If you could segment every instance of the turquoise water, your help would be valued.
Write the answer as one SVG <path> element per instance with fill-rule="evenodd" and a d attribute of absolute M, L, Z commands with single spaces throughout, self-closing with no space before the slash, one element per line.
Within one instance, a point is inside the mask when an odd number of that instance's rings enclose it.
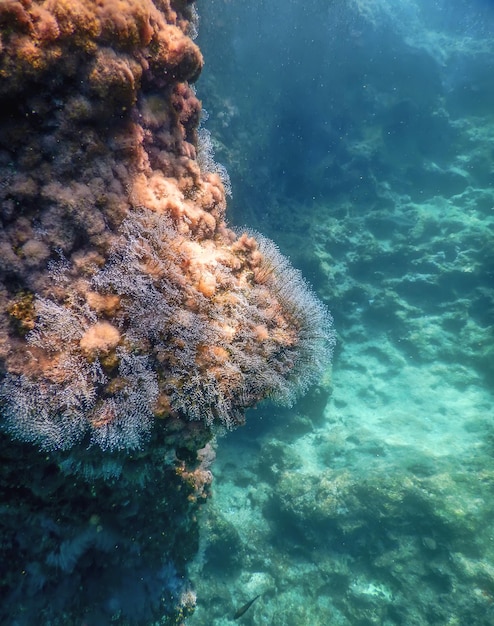
<path fill-rule="evenodd" d="M 494 623 L 494 430 L 493 425 L 494 339 L 493 164 L 494 113 L 494 5 L 487 1 L 368 0 L 240 3 L 216 0 L 202 4 L 199 43 L 207 63 L 197 88 L 210 117 L 205 123 L 215 140 L 216 158 L 227 167 L 232 183 L 230 221 L 256 228 L 273 239 L 301 270 L 333 312 L 338 339 L 333 367 L 316 389 L 290 410 L 264 405 L 247 415 L 247 426 L 218 440 L 213 496 L 203 512 L 202 548 L 191 576 L 198 593 L 198 608 L 188 625 L 227 626 L 240 606 L 262 594 L 238 621 L 249 626 L 489 625 Z"/>

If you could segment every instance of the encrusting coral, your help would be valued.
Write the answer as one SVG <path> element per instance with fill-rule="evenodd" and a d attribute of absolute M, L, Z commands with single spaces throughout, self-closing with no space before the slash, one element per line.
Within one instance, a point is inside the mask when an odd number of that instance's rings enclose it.
<path fill-rule="evenodd" d="M 85 436 L 105 448 L 138 448 L 148 433 L 153 416 L 183 418 L 234 426 L 242 422 L 242 410 L 269 396 L 289 402 L 312 381 L 331 351 L 330 317 L 271 242 L 246 234 L 238 236 L 226 227 L 224 189 L 218 173 L 201 171 L 197 159 L 200 104 L 189 83 L 198 77 L 203 57 L 188 35 L 194 14 L 187 1 L 8 0 L 0 5 L 1 44 L 0 67 L 2 111 L 0 160 L 2 233 L 0 237 L 2 292 L 1 354 L 5 372 L 2 395 L 5 428 L 15 436 L 49 449 L 70 447 Z M 28 293 L 32 299 L 32 308 L 15 306 Z"/>

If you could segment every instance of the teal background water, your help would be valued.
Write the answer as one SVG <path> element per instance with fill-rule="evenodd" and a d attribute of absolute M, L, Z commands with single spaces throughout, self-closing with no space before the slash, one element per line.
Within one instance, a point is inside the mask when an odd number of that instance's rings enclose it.
<path fill-rule="evenodd" d="M 263 594 L 238 621 L 249 626 L 494 625 L 494 430 L 493 426 L 494 340 L 494 187 L 494 3 L 485 1 L 372 0 L 235 2 L 231 0 L 200 2 L 200 44 L 207 63 L 197 88 L 210 117 L 205 123 L 215 140 L 216 158 L 228 168 L 234 194 L 229 204 L 230 222 L 255 228 L 275 240 L 311 283 L 333 312 L 338 339 L 333 368 L 309 395 L 290 410 L 265 405 L 248 414 L 247 426 L 218 440 L 213 498 L 204 509 L 202 548 L 192 576 L 198 592 L 198 608 L 189 625 L 227 626 L 238 608 L 258 594 Z"/>

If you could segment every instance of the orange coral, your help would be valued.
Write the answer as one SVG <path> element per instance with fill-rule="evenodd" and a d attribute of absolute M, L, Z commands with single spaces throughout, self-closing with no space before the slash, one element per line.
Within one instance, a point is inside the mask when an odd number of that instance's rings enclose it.
<path fill-rule="evenodd" d="M 88 359 L 93 359 L 98 357 L 107 355 L 110 351 L 115 349 L 121 340 L 121 335 L 117 328 L 108 322 L 104 321 L 99 321 L 86 330 L 80 340 L 79 345 L 82 352 Z"/>

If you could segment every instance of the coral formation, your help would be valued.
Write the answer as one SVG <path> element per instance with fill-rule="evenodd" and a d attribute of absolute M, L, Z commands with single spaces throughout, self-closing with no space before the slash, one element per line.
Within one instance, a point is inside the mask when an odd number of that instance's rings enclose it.
<path fill-rule="evenodd" d="M 0 303 L 1 418 L 0 429 L 2 537 L 0 622 L 32 623 L 35 614 L 43 624 L 159 623 L 178 624 L 193 608 L 193 594 L 184 583 L 185 563 L 196 548 L 196 509 L 207 494 L 211 478 L 202 449 L 213 436 L 215 425 L 230 428 L 242 423 L 244 409 L 269 396 L 288 404 L 313 381 L 331 356 L 333 337 L 330 315 L 273 243 L 251 233 L 235 233 L 225 225 L 225 171 L 213 161 L 208 132 L 198 131 L 201 106 L 192 86 L 204 63 L 193 40 L 198 16 L 189 0 L 7 0 L 0 3 Z M 27 519 L 36 531 L 20 530 Z"/>
<path fill-rule="evenodd" d="M 68 448 L 85 436 L 105 448 L 138 448 L 148 433 L 153 415 L 183 417 L 232 427 L 242 422 L 242 411 L 268 395 L 289 402 L 310 383 L 330 354 L 332 339 L 329 316 L 281 254 L 267 240 L 235 234 L 224 225 L 225 189 L 197 132 L 200 104 L 189 84 L 199 75 L 202 55 L 187 34 L 193 14 L 187 3 L 117 2 L 6 2 L 2 6 L 1 96 L 8 113 L 2 126 L 1 175 L 3 306 L 1 355 L 5 371 L 2 393 L 6 428 L 11 434 L 47 449 Z M 30 295 L 33 306 L 20 309 L 19 300 Z"/>

